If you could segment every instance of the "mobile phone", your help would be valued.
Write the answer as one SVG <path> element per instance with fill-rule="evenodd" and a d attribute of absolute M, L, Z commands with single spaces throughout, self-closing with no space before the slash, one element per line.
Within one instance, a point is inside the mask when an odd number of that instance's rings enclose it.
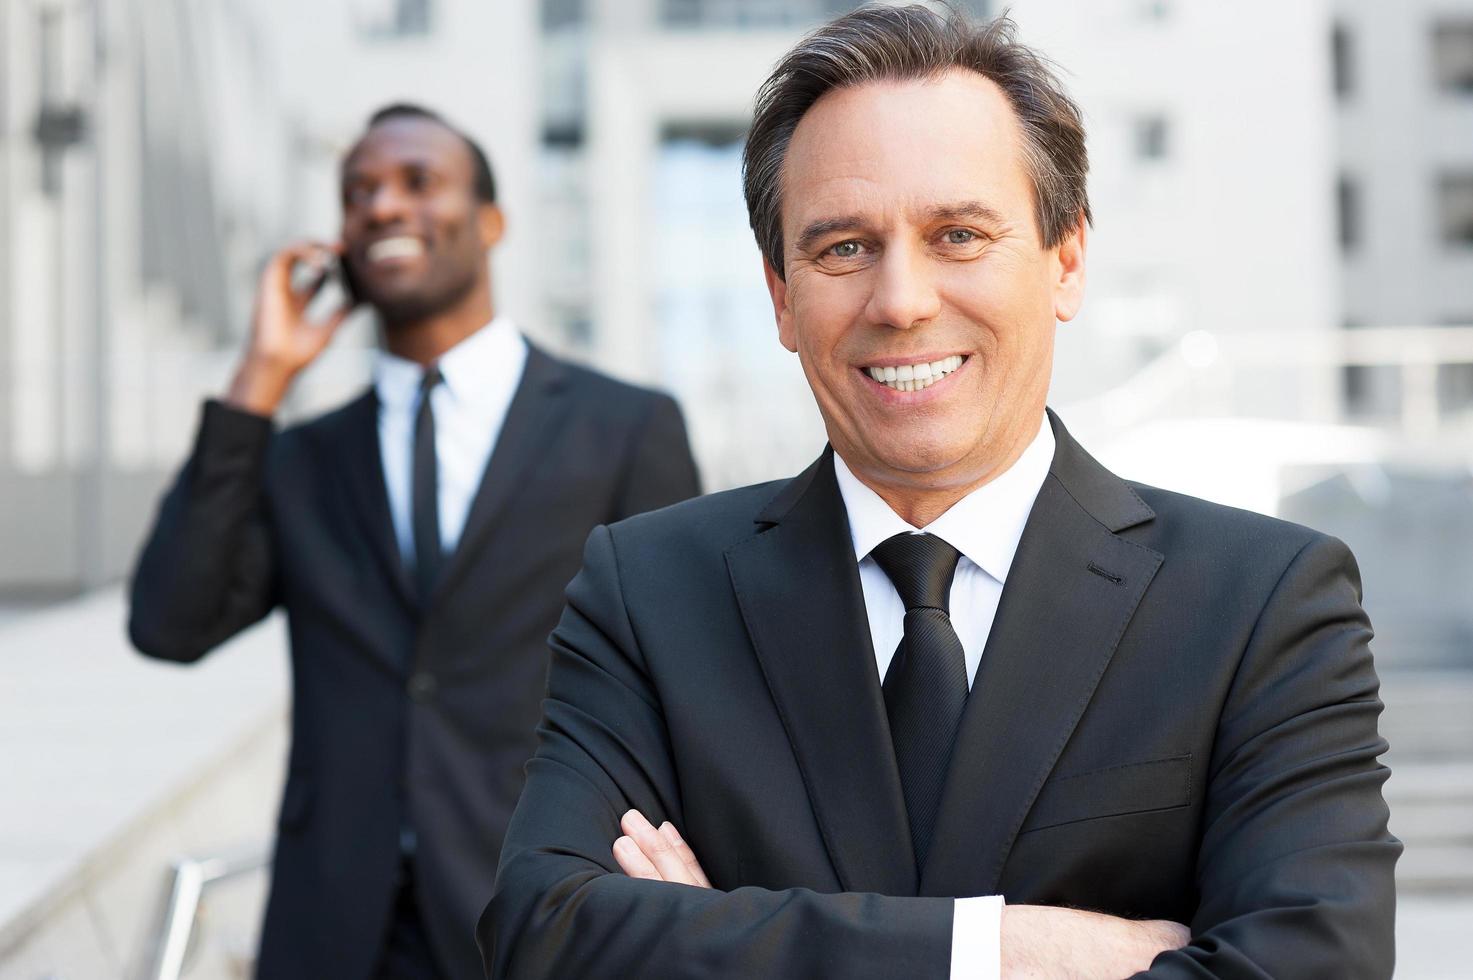
<path fill-rule="evenodd" d="M 299 263 L 293 271 L 293 288 L 310 296 L 307 309 L 310 317 L 318 319 L 328 315 L 346 305 L 350 307 L 358 305 L 360 301 L 357 289 L 348 264 L 341 256 L 325 252 L 321 259 Z"/>
<path fill-rule="evenodd" d="M 356 306 L 361 302 L 361 297 L 352 273 L 351 267 L 345 256 L 337 255 L 329 268 L 328 275 L 336 279 L 347 302 L 351 305 Z"/>

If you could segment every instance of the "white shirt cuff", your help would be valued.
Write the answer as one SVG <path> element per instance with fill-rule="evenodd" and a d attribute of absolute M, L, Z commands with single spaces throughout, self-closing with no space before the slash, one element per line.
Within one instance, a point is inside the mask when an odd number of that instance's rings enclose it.
<path fill-rule="evenodd" d="M 952 936 L 950 975 L 951 980 L 1000 980 L 1001 964 L 1001 915 L 1005 900 L 999 895 L 955 899 Z"/>

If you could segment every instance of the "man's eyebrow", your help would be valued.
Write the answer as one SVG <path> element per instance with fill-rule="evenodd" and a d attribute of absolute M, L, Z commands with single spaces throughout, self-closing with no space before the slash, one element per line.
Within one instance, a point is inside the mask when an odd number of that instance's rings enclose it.
<path fill-rule="evenodd" d="M 796 240 L 795 247 L 799 252 L 805 252 L 812 248 L 820 240 L 836 232 L 856 230 L 864 226 L 863 219 L 854 215 L 817 220 L 807 225 Z"/>
<path fill-rule="evenodd" d="M 967 201 L 954 204 L 938 205 L 927 209 L 926 216 L 932 221 L 942 221 L 971 219 L 993 224 L 1006 224 L 1005 220 L 1000 212 L 978 201 Z"/>
<path fill-rule="evenodd" d="M 930 221 L 974 220 L 996 225 L 1006 224 L 1006 220 L 999 211 L 976 200 L 942 205 L 936 205 L 926 209 L 924 215 Z M 821 240 L 836 232 L 853 231 L 867 227 L 864 219 L 857 215 L 848 215 L 814 221 L 805 227 L 795 242 L 795 248 L 800 252 L 807 252 Z"/>

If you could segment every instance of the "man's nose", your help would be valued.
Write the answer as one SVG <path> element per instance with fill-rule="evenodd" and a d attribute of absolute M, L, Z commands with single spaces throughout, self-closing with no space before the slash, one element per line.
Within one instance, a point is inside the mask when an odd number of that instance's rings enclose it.
<path fill-rule="evenodd" d="M 928 261 L 914 249 L 890 248 L 885 251 L 879 261 L 867 311 L 870 322 L 899 329 L 907 329 L 935 318 L 940 313 L 940 300 Z"/>
<path fill-rule="evenodd" d="M 400 188 L 391 183 L 387 182 L 376 187 L 367 204 L 367 216 L 370 222 L 376 225 L 388 224 L 405 217 L 407 206 L 407 197 Z"/>

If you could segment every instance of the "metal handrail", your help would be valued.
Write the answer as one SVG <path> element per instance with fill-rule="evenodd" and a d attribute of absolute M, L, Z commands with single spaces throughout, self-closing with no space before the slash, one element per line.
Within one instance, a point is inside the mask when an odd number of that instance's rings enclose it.
<path fill-rule="evenodd" d="M 1222 377 L 1246 367 L 1388 367 L 1398 370 L 1401 380 L 1400 427 L 1409 434 L 1424 435 L 1462 422 L 1461 416 L 1438 402 L 1437 371 L 1440 366 L 1473 364 L 1473 325 L 1425 326 L 1408 325 L 1316 331 L 1249 331 L 1215 334 L 1199 330 L 1185 334 L 1116 387 L 1065 406 L 1074 418 L 1109 418 L 1118 429 L 1159 417 L 1162 406 L 1212 375 Z"/>
<path fill-rule="evenodd" d="M 272 859 L 269 846 L 252 848 L 208 857 L 181 857 L 174 860 L 167 895 L 150 943 L 147 964 L 139 980 L 179 980 L 185 967 L 201 900 L 206 890 L 224 881 L 267 867 Z"/>

